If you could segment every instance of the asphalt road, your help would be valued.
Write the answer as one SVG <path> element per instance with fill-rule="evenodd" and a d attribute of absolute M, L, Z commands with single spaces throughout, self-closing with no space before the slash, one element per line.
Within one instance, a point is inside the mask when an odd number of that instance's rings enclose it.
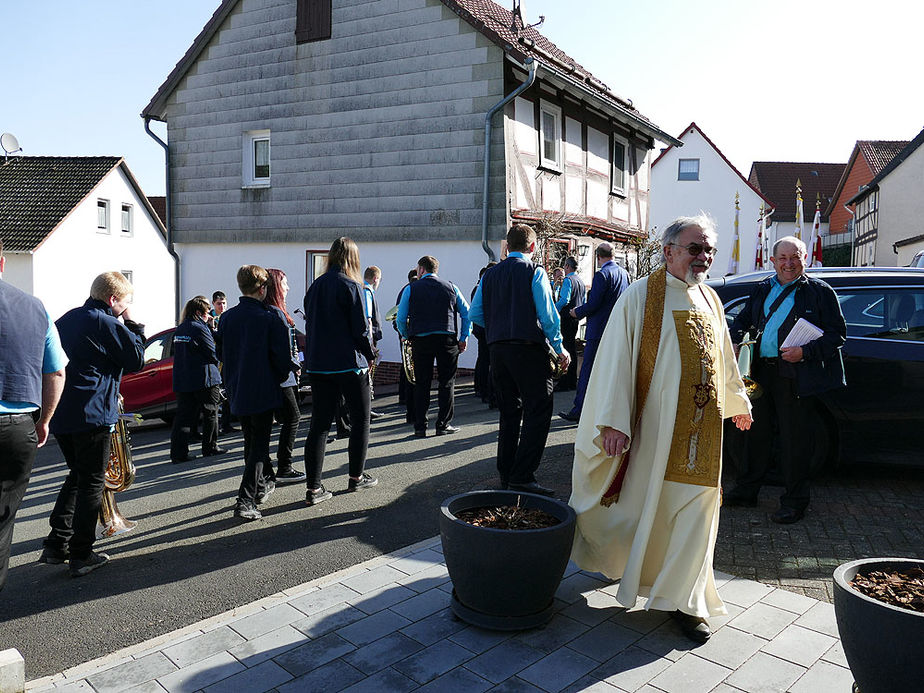
<path fill-rule="evenodd" d="M 304 506 L 305 484 L 281 486 L 262 508 L 264 520 L 247 524 L 233 518 L 232 511 L 241 472 L 243 443 L 240 432 L 221 438 L 221 445 L 230 448 L 229 454 L 176 466 L 169 463 L 169 428 L 149 421 L 131 432 L 137 476 L 133 487 L 115 496 L 124 515 L 139 522 L 133 532 L 97 543 L 96 549 L 109 553 L 113 562 L 84 578 L 70 579 L 66 567 L 37 564 L 51 509 L 67 469 L 54 440 L 40 450 L 30 485 L 16 522 L 9 577 L 0 597 L 0 650 L 15 646 L 25 657 L 27 680 L 47 675 L 414 543 L 438 535 L 438 508 L 446 496 L 495 485 L 496 416 L 465 385 L 457 387 L 455 424 L 462 430 L 453 436 L 414 438 L 394 395 L 379 396 L 374 406 L 388 415 L 372 424 L 367 469 L 381 480 L 377 487 L 357 493 L 347 493 L 346 440 L 329 445 L 323 480 L 335 497 L 314 508 Z M 560 498 L 568 499 L 570 484 L 571 451 L 576 429 L 555 416 L 539 480 L 560 490 Z M 295 466 L 303 468 L 301 450 L 308 425 L 308 412 L 303 412 Z M 570 393 L 556 395 L 556 411 L 570 405 Z"/>

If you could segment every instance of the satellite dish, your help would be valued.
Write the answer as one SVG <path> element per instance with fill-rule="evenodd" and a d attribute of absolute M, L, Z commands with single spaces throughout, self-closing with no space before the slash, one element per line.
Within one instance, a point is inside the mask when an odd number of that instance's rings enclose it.
<path fill-rule="evenodd" d="M 4 150 L 5 154 L 9 154 L 21 151 L 21 148 L 16 137 L 10 133 L 3 133 L 0 137 L 0 146 Z"/>

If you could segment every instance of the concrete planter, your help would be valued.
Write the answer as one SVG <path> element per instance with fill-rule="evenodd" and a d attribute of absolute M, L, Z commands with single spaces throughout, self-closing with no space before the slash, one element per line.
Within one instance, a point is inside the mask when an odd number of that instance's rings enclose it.
<path fill-rule="evenodd" d="M 569 561 L 576 521 L 575 513 L 566 503 L 539 495 L 506 491 L 475 491 L 451 497 L 441 505 L 440 531 L 444 557 L 453 586 L 452 611 L 458 618 L 479 627 L 497 630 L 520 630 L 544 625 L 553 615 L 553 598 Z M 553 527 L 531 530 L 505 530 L 477 527 L 456 518 L 456 513 L 473 508 L 516 505 L 519 497 L 522 506 L 541 510 L 559 519 L 560 523 Z"/>
<path fill-rule="evenodd" d="M 834 603 L 838 629 L 844 652 L 855 681 L 854 689 L 864 693 L 895 693 L 899 691 L 922 690 L 923 673 L 921 658 L 924 650 L 924 613 L 896 607 L 871 598 L 854 589 L 849 583 L 859 571 L 890 569 L 924 568 L 924 560 L 897 558 L 873 558 L 844 563 L 834 571 Z"/>

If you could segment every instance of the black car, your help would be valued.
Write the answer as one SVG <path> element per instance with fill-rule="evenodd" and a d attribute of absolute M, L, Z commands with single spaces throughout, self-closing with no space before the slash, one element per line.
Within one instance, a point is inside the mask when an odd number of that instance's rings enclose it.
<path fill-rule="evenodd" d="M 818 268 L 806 270 L 808 274 L 829 283 L 837 293 L 847 327 L 847 339 L 843 351 L 847 388 L 820 395 L 813 467 L 836 461 L 924 465 L 920 433 L 924 430 L 924 269 L 871 267 L 867 268 Z M 730 324 L 758 283 L 773 273 L 765 271 L 707 281 L 721 298 Z"/>

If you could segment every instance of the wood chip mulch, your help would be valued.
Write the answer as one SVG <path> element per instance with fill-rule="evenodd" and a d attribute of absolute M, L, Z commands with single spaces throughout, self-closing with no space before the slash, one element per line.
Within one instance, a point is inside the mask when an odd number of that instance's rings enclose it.
<path fill-rule="evenodd" d="M 858 573 L 849 584 L 865 595 L 882 602 L 901 608 L 924 613 L 924 571 L 920 568 L 915 567 L 904 570 L 876 570 L 865 573 Z"/>
<path fill-rule="evenodd" d="M 519 530 L 525 530 L 545 528 L 554 526 L 560 523 L 559 519 L 542 510 L 517 506 L 500 506 L 475 508 L 457 512 L 456 517 L 461 520 L 475 526 L 496 529 Z"/>

